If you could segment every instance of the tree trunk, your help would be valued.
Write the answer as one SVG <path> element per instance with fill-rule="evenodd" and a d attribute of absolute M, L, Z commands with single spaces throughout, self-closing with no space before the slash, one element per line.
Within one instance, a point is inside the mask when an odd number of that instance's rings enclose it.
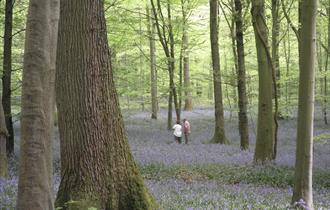
<path fill-rule="evenodd" d="M 157 205 L 145 186 L 132 156 L 126 136 L 122 116 L 120 112 L 119 103 L 113 79 L 113 73 L 110 60 L 103 1 L 83 0 L 74 0 L 70 1 L 62 0 L 61 4 L 57 60 L 56 87 L 56 93 L 61 141 L 61 181 L 56 202 L 56 207 L 62 207 L 66 209 L 87 209 L 87 207 L 94 207 L 98 209 L 115 210 L 129 210 L 134 209 L 139 210 L 158 209 Z M 67 208 L 65 204 L 71 200 L 75 200 Z"/>
<path fill-rule="evenodd" d="M 292 200 L 293 203 L 302 199 L 303 199 L 309 208 L 313 209 L 312 186 L 313 149 L 313 123 L 314 109 L 313 107 L 314 103 L 315 65 L 316 43 L 316 26 L 317 4 L 317 0 L 303 0 L 301 6 L 301 31 L 300 35 L 301 45 L 299 53 L 299 60 L 300 76 L 299 83 L 299 99 L 297 135 L 296 158 L 294 182 L 294 188 Z"/>
<path fill-rule="evenodd" d="M 49 35 L 50 41 L 50 64 L 49 73 L 44 76 L 44 81 L 43 83 L 45 92 L 44 97 L 44 103 L 46 119 L 47 119 L 45 126 L 46 132 L 47 137 L 44 139 L 48 140 L 48 145 L 46 153 L 48 164 L 47 162 L 49 176 L 49 180 L 50 188 L 53 189 L 53 151 L 52 153 L 54 134 L 54 124 L 55 102 L 55 83 L 56 61 L 57 46 L 58 34 L 58 27 L 60 8 L 60 0 L 50 0 L 51 7 L 50 14 L 50 31 Z"/>
<path fill-rule="evenodd" d="M 153 119 L 157 119 L 158 106 L 157 93 L 157 75 L 156 58 L 156 54 L 155 35 L 155 27 L 154 23 L 153 18 L 150 14 L 151 14 L 147 5 L 148 31 L 149 37 L 150 57 L 150 68 L 151 74 L 150 72 L 151 78 L 150 76 L 151 84 L 151 106 L 152 104 L 151 113 L 152 111 L 151 118 Z"/>
<path fill-rule="evenodd" d="M 184 110 L 189 111 L 190 111 L 193 109 L 192 98 L 190 79 L 190 75 L 189 58 L 189 46 L 187 29 L 184 29 L 183 36 L 183 60 L 184 84 L 185 102 Z"/>
<path fill-rule="evenodd" d="M 272 57 L 273 65 L 275 69 L 276 81 L 277 91 L 277 95 L 278 101 L 280 98 L 280 80 L 279 51 L 279 40 L 280 26 L 279 7 L 279 0 L 272 0 Z M 277 116 L 275 117 L 280 117 L 280 111 Z"/>
<path fill-rule="evenodd" d="M 13 8 L 14 4 L 13 0 L 6 0 L 5 17 L 4 41 L 3 52 L 3 78 L 2 76 L 3 88 L 2 103 L 5 116 L 5 120 L 8 132 L 7 138 L 6 149 L 8 155 L 12 155 L 14 152 L 14 137 L 13 126 L 11 106 L 11 83 L 12 61 L 12 30 L 13 12 Z"/>
<path fill-rule="evenodd" d="M 255 152 L 254 157 L 254 161 L 257 163 L 262 163 L 270 161 L 273 159 L 274 133 L 274 123 L 272 105 L 272 95 L 273 91 L 271 59 L 269 55 L 267 55 L 267 50 L 269 49 L 267 39 L 268 41 L 268 33 L 264 15 L 264 0 L 253 0 L 251 14 L 252 12 L 252 20 L 254 29 L 256 44 L 257 53 L 259 78 L 259 87 L 258 110 L 257 135 Z"/>
<path fill-rule="evenodd" d="M 215 112 L 215 129 L 213 138 L 211 139 L 211 143 L 219 143 L 224 144 L 229 143 L 225 135 L 224 120 L 223 102 L 222 95 L 221 81 L 220 64 L 219 54 L 218 33 L 219 28 L 218 17 L 219 13 L 218 8 L 218 0 L 210 0 L 210 30 L 211 50 L 212 58 L 213 76 L 214 90 Z"/>
<path fill-rule="evenodd" d="M 248 102 L 246 92 L 246 77 L 244 47 L 243 29 L 242 6 L 241 0 L 235 0 L 235 8 L 236 16 L 235 14 L 236 34 L 236 39 L 237 61 L 238 66 L 237 71 L 237 85 L 238 91 L 239 121 L 240 142 L 240 146 L 242 150 L 247 150 L 249 147 L 249 131 L 248 127 L 247 106 Z"/>
<path fill-rule="evenodd" d="M 30 0 L 28 14 L 25 47 L 23 73 L 22 100 L 21 123 L 21 146 L 20 169 L 18 188 L 17 210 L 31 209 L 42 210 L 49 210 L 54 209 L 53 205 L 52 170 L 52 144 L 53 113 L 54 107 L 54 89 L 55 61 L 59 4 L 58 0 Z"/>
<path fill-rule="evenodd" d="M 172 130 L 172 110 L 173 98 L 171 88 L 169 88 L 168 103 L 168 111 L 167 124 L 167 128 L 168 130 Z"/>
<path fill-rule="evenodd" d="M 169 42 L 170 48 L 169 46 L 170 51 L 169 64 L 169 73 L 170 85 L 172 92 L 173 99 L 176 116 L 176 120 L 179 121 L 180 121 L 180 117 L 181 107 L 179 107 L 178 99 L 177 94 L 176 87 L 174 82 L 175 64 L 175 57 L 174 44 L 175 46 L 172 24 L 171 7 L 170 0 L 168 0 L 167 3 L 168 24 Z"/>
<path fill-rule="evenodd" d="M 5 122 L 5 118 L 3 108 L 2 103 L 0 103 L 0 179 L 3 178 L 7 178 L 9 174 L 8 171 L 8 163 L 6 151 L 6 138 L 8 135 L 8 133 Z"/>
<path fill-rule="evenodd" d="M 323 100 L 323 107 L 322 112 L 323 110 L 323 116 L 324 122 L 327 126 L 328 122 L 327 115 L 327 104 L 329 96 L 328 95 L 328 84 L 327 73 L 329 65 L 329 61 L 330 53 L 329 54 L 330 46 L 330 4 L 329 2 L 327 10 L 328 22 L 328 38 L 327 51 L 325 69 L 325 73 L 323 79 L 323 93 L 324 91 Z"/>
<path fill-rule="evenodd" d="M 184 110 L 189 111 L 193 110 L 192 97 L 191 87 L 190 80 L 190 75 L 189 56 L 189 47 L 188 28 L 188 22 L 187 11 L 185 3 L 183 0 L 181 0 L 182 13 L 183 23 L 183 34 L 182 38 L 183 46 L 183 65 L 184 89 L 185 101 Z"/>

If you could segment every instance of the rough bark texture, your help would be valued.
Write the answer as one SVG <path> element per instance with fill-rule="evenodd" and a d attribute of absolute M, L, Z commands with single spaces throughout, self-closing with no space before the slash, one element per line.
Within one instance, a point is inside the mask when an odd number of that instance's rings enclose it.
<path fill-rule="evenodd" d="M 8 163 L 6 151 L 6 137 L 8 136 L 8 132 L 6 127 L 4 113 L 2 103 L 0 103 L 0 178 L 6 178 L 8 175 Z"/>
<path fill-rule="evenodd" d="M 237 72 L 237 82 L 238 94 L 239 116 L 239 122 L 240 142 L 240 146 L 242 150 L 247 150 L 249 147 L 249 132 L 248 128 L 247 105 L 248 102 L 246 92 L 246 76 L 245 63 L 243 30 L 242 5 L 241 0 L 235 0 L 235 9 L 236 13 L 235 17 L 236 31 L 236 39 L 237 61 L 238 65 Z"/>
<path fill-rule="evenodd" d="M 153 18 L 150 14 L 149 6 L 148 8 L 147 6 L 148 30 L 149 39 L 150 57 L 150 67 L 151 93 L 151 106 L 152 104 L 151 111 L 151 118 L 153 119 L 157 119 L 158 106 L 157 91 L 157 75 L 156 58 L 156 54 L 155 35 L 155 24 L 153 20 Z"/>
<path fill-rule="evenodd" d="M 223 102 L 222 97 L 221 77 L 220 70 L 219 48 L 218 39 L 218 27 L 219 29 L 218 16 L 219 13 L 218 8 L 218 0 L 210 0 L 210 29 L 211 51 L 212 56 L 213 78 L 214 92 L 215 114 L 215 130 L 214 135 L 210 143 L 219 143 L 223 144 L 228 143 L 228 141 L 225 135 L 224 120 Z"/>
<path fill-rule="evenodd" d="M 54 91 L 55 60 L 57 29 L 58 9 L 59 5 L 57 0 L 30 0 L 26 30 L 25 51 L 24 56 L 22 98 L 21 125 L 21 149 L 20 166 L 17 207 L 18 210 L 32 209 L 39 210 L 53 210 L 52 167 L 51 151 L 53 116 L 52 112 L 54 105 Z"/>
<path fill-rule="evenodd" d="M 91 0 L 61 0 L 58 44 L 56 82 L 56 94 L 59 122 L 59 129 L 61 141 L 61 181 L 56 202 L 56 207 L 64 207 L 64 209 L 86 209 L 93 206 L 99 209 L 116 210 L 149 210 L 158 209 L 154 199 L 150 194 L 145 186 L 134 161 L 126 137 L 122 116 L 120 112 L 118 99 L 113 80 L 113 74 L 110 60 L 104 11 L 104 2 Z M 71 200 L 75 201 L 66 207 L 65 204 Z"/>
<path fill-rule="evenodd" d="M 314 98 L 315 70 L 316 38 L 316 26 L 317 4 L 317 0 L 303 0 L 301 6 L 301 34 L 300 32 L 301 45 L 299 53 L 299 65 L 300 69 L 299 88 L 299 96 L 297 136 L 296 158 L 293 195 L 292 200 L 293 203 L 302 199 L 305 201 L 309 208 L 313 209 L 312 186 L 313 149 L 313 136 Z"/>
<path fill-rule="evenodd" d="M 12 31 L 13 9 L 14 4 L 13 0 L 6 0 L 5 17 L 4 41 L 3 52 L 3 75 L 2 80 L 3 88 L 2 103 L 5 116 L 5 120 L 8 132 L 7 139 L 6 148 L 8 156 L 14 154 L 14 138 L 13 125 L 11 107 L 11 83 L 12 61 Z"/>
<path fill-rule="evenodd" d="M 273 91 L 272 76 L 272 70 L 270 58 L 267 56 L 268 44 L 267 42 L 268 38 L 268 33 L 264 15 L 264 0 L 252 0 L 252 9 L 251 11 L 256 43 L 257 54 L 258 64 L 259 86 L 258 110 L 257 133 L 256 145 L 254 157 L 254 161 L 258 163 L 262 163 L 273 160 L 274 133 L 274 123 L 272 105 L 272 95 Z"/>

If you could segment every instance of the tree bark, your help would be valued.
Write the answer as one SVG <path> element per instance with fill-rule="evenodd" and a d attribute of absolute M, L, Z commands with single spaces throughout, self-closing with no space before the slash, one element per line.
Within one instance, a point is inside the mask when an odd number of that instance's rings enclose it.
<path fill-rule="evenodd" d="M 249 131 L 248 127 L 247 106 L 248 102 L 246 92 L 246 81 L 245 58 L 244 44 L 243 31 L 243 24 L 242 9 L 242 5 L 241 0 L 235 0 L 235 10 L 236 38 L 237 61 L 238 66 L 237 71 L 237 86 L 238 90 L 239 120 L 240 143 L 241 150 L 247 150 L 249 147 Z"/>
<path fill-rule="evenodd" d="M 275 69 L 276 80 L 277 92 L 277 97 L 279 101 L 281 94 L 280 87 L 280 76 L 279 55 L 279 39 L 280 27 L 279 8 L 279 0 L 272 0 L 272 57 L 273 65 Z M 277 116 L 275 117 L 280 117 L 280 111 Z"/>
<path fill-rule="evenodd" d="M 182 38 L 183 44 L 183 67 L 184 89 L 185 101 L 184 110 L 189 111 L 193 110 L 192 97 L 191 87 L 190 80 L 190 74 L 189 55 L 189 45 L 188 26 L 188 19 L 186 6 L 184 0 L 181 0 L 182 13 L 183 21 L 183 34 Z"/>
<path fill-rule="evenodd" d="M 151 106 L 152 104 L 151 113 L 151 118 L 153 119 L 157 119 L 158 106 L 157 93 L 157 75 L 156 58 L 156 54 L 155 35 L 155 24 L 152 17 L 148 5 L 147 7 L 148 29 L 149 38 L 150 58 L 150 68 L 151 74 L 150 72 L 151 88 Z"/>
<path fill-rule="evenodd" d="M 13 126 L 11 106 L 11 91 L 12 93 L 11 84 L 12 60 L 12 33 L 13 11 L 14 4 L 13 0 L 6 0 L 5 13 L 4 39 L 3 54 L 3 75 L 2 80 L 3 88 L 2 103 L 5 116 L 5 120 L 8 132 L 7 138 L 6 149 L 8 156 L 13 155 L 14 151 L 14 137 Z"/>
<path fill-rule="evenodd" d="M 8 163 L 6 151 L 6 138 L 8 135 L 8 133 L 5 122 L 5 118 L 3 108 L 2 103 L 0 103 L 0 178 L 7 178 L 9 174 L 8 171 Z"/>
<path fill-rule="evenodd" d="M 130 150 L 125 133 L 123 119 L 120 111 L 118 99 L 114 84 L 107 37 L 106 23 L 104 13 L 104 1 L 84 0 L 62 0 L 60 14 L 56 80 L 56 93 L 61 141 L 61 181 L 56 201 L 56 207 L 62 207 L 66 209 L 86 209 L 90 207 L 109 210 L 129 210 L 134 209 L 139 210 L 158 209 L 157 205 L 144 184 Z M 66 207 L 65 204 L 71 200 L 75 201 Z"/>
<path fill-rule="evenodd" d="M 210 0 L 210 29 L 211 51 L 212 56 L 213 78 L 214 91 L 215 111 L 215 129 L 213 138 L 211 139 L 211 143 L 219 143 L 224 144 L 229 143 L 227 139 L 225 134 L 224 119 L 223 102 L 221 82 L 220 64 L 219 53 L 218 35 L 219 25 L 218 17 L 219 13 L 218 2 L 217 0 Z"/>
<path fill-rule="evenodd" d="M 316 26 L 317 4 L 317 0 L 303 0 L 301 4 L 301 31 L 300 36 L 301 44 L 299 54 L 299 66 L 300 70 L 299 79 L 299 90 L 297 134 L 296 159 L 294 181 L 294 187 L 292 199 L 292 203 L 303 199 L 307 206 L 313 210 L 312 184 L 313 151 L 313 136 L 314 98 L 315 70 L 316 38 Z"/>
<path fill-rule="evenodd" d="M 41 210 L 50 210 L 54 209 L 53 203 L 52 172 L 52 141 L 54 101 L 54 87 L 55 61 L 59 4 L 58 0 L 30 0 L 26 30 L 25 51 L 24 56 L 22 98 L 21 125 L 21 151 L 17 206 L 18 210 L 32 209 Z"/>
<path fill-rule="evenodd" d="M 274 137 L 274 123 L 272 105 L 272 95 L 273 91 L 271 59 L 267 54 L 267 50 L 269 49 L 267 39 L 268 41 L 268 33 L 264 15 L 264 0 L 252 0 L 252 9 L 251 11 L 256 43 L 257 54 L 258 64 L 259 86 L 258 109 L 257 134 L 256 145 L 254 157 L 254 161 L 257 163 L 262 163 L 270 161 L 273 159 Z"/>
<path fill-rule="evenodd" d="M 328 22 L 328 35 L 327 52 L 325 68 L 325 73 L 323 79 L 323 93 L 324 91 L 323 98 L 323 110 L 322 108 L 323 113 L 323 117 L 325 125 L 329 124 L 328 123 L 327 112 L 327 104 L 329 96 L 328 95 L 328 82 L 327 73 L 329 65 L 329 61 L 330 53 L 329 54 L 330 46 L 330 4 L 329 2 L 327 10 Z"/>

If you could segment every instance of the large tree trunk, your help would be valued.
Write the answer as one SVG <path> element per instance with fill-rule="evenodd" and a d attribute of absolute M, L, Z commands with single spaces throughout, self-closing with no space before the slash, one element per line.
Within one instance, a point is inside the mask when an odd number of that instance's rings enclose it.
<path fill-rule="evenodd" d="M 150 58 L 150 68 L 151 74 L 150 72 L 151 88 L 151 106 L 152 104 L 151 111 L 151 118 L 153 119 L 157 119 L 158 106 L 157 93 L 157 75 L 156 58 L 156 54 L 155 35 L 155 24 L 153 20 L 153 18 L 150 14 L 149 8 L 147 5 L 148 31 L 149 38 Z"/>
<path fill-rule="evenodd" d="M 267 55 L 267 50 L 269 49 L 267 39 L 268 41 L 268 33 L 264 15 L 264 0 L 253 0 L 251 14 L 252 12 L 252 20 L 254 29 L 256 44 L 257 53 L 259 78 L 258 118 L 257 127 L 257 135 L 255 152 L 254 157 L 254 161 L 262 163 L 273 160 L 274 133 L 274 123 L 272 105 L 272 92 L 273 94 L 272 73 L 270 55 Z"/>
<path fill-rule="evenodd" d="M 249 136 L 248 123 L 247 110 L 247 106 L 248 100 L 247 102 L 246 87 L 246 79 L 245 62 L 244 47 L 243 30 L 242 5 L 241 0 L 235 0 L 235 9 L 236 13 L 235 17 L 236 31 L 236 38 L 237 60 L 238 65 L 237 74 L 237 85 L 238 89 L 239 121 L 240 143 L 241 150 L 247 150 L 249 147 Z"/>
<path fill-rule="evenodd" d="M 31 209 L 42 210 L 49 210 L 54 209 L 53 204 L 52 173 L 52 153 L 51 149 L 53 121 L 54 99 L 54 88 L 55 62 L 57 31 L 59 4 L 57 0 L 30 0 L 27 23 L 23 72 L 21 125 L 21 146 L 20 169 L 18 188 L 17 210 Z"/>
<path fill-rule="evenodd" d="M 12 61 L 12 31 L 13 9 L 14 4 L 13 0 L 6 0 L 5 17 L 4 41 L 3 52 L 3 78 L 2 76 L 3 88 L 2 103 L 5 116 L 5 120 L 8 132 L 7 139 L 6 148 L 8 156 L 14 154 L 14 138 L 13 125 L 11 107 L 11 83 Z"/>
<path fill-rule="evenodd" d="M 299 96 L 297 136 L 296 158 L 294 182 L 294 188 L 292 200 L 293 203 L 302 199 L 304 200 L 309 208 L 313 209 L 312 186 L 313 149 L 313 123 L 314 109 L 313 107 L 314 103 L 315 65 L 316 43 L 316 26 L 317 4 L 317 0 L 303 0 L 301 6 L 301 31 L 300 36 L 301 44 L 299 54 L 299 66 L 300 70 L 299 89 Z"/>
<path fill-rule="evenodd" d="M 8 177 L 8 163 L 6 151 L 6 137 L 8 136 L 8 132 L 6 127 L 4 113 L 2 103 L 0 103 L 0 178 L 4 178 Z"/>
<path fill-rule="evenodd" d="M 55 206 L 73 209 L 85 209 L 89 207 L 110 210 L 127 210 L 136 209 L 145 210 L 158 209 L 154 199 L 150 194 L 145 186 L 134 161 L 126 138 L 122 116 L 120 112 L 119 103 L 113 80 L 113 74 L 110 61 L 103 1 L 85 0 L 62 0 L 61 3 L 57 60 L 56 85 L 56 94 L 59 122 L 59 129 L 61 140 L 61 181 Z M 77 201 L 65 207 L 66 203 L 71 200 Z"/>
<path fill-rule="evenodd" d="M 229 143 L 225 135 L 224 116 L 222 94 L 221 80 L 220 67 L 219 51 L 218 36 L 219 23 L 218 22 L 218 0 L 210 0 L 210 32 L 211 48 L 212 58 L 213 76 L 214 90 L 215 112 L 215 128 L 214 135 L 210 143 L 220 143 L 222 144 Z"/>

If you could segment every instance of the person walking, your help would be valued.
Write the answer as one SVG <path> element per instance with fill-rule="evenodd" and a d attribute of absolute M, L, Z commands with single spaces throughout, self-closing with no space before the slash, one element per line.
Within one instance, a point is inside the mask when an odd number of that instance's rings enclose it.
<path fill-rule="evenodd" d="M 177 121 L 175 125 L 173 127 L 174 132 L 173 133 L 174 137 L 176 141 L 176 142 L 180 144 L 181 143 L 182 133 L 182 126 L 180 125 L 180 121 Z"/>
<path fill-rule="evenodd" d="M 191 132 L 190 124 L 188 120 L 186 119 L 187 118 L 183 119 L 183 128 L 185 139 L 185 144 L 188 144 L 189 136 Z"/>

